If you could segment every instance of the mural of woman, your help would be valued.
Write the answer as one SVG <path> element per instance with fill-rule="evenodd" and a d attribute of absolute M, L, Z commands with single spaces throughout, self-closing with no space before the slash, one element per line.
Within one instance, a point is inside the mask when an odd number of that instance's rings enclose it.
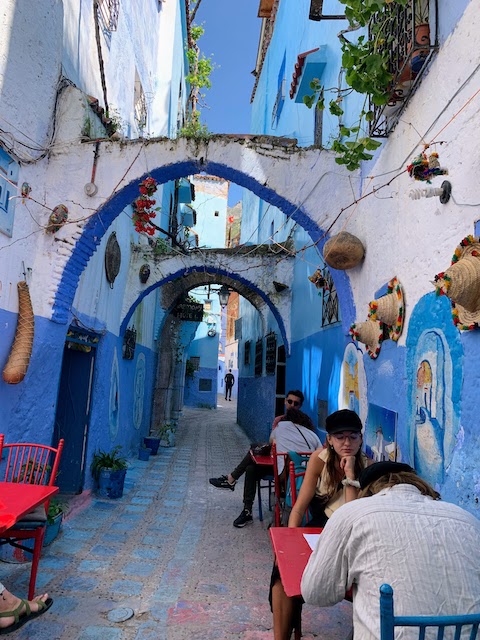
<path fill-rule="evenodd" d="M 421 476 L 427 478 L 433 484 L 442 484 L 444 480 L 445 455 L 444 450 L 445 426 L 445 397 L 448 393 L 447 384 L 444 374 L 445 368 L 445 350 L 443 341 L 437 331 L 430 331 L 424 335 L 420 344 L 421 350 L 419 354 L 421 358 L 417 367 L 416 384 L 416 412 L 415 419 L 416 433 L 414 449 L 414 466 Z"/>

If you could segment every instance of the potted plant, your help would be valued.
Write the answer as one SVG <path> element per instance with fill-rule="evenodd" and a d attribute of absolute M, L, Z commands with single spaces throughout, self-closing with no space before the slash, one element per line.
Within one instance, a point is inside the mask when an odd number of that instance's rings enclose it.
<path fill-rule="evenodd" d="M 52 498 L 47 512 L 47 522 L 45 535 L 43 545 L 44 546 L 50 545 L 58 535 L 60 531 L 65 513 L 68 511 L 68 503 L 65 502 L 56 498 Z"/>
<path fill-rule="evenodd" d="M 159 428 L 158 432 L 160 439 L 160 446 L 167 447 L 171 447 L 175 446 L 175 438 L 176 428 L 174 424 L 166 423 Z"/>
<path fill-rule="evenodd" d="M 144 444 L 139 447 L 138 459 L 142 461 L 148 461 L 150 456 L 152 452 L 153 451 Z"/>
<path fill-rule="evenodd" d="M 160 444 L 160 436 L 156 432 L 152 432 L 151 434 L 143 439 L 145 447 L 151 449 L 151 455 L 157 455 Z"/>
<path fill-rule="evenodd" d="M 97 484 L 98 490 L 98 494 L 102 497 L 106 497 L 114 499 L 122 497 L 127 466 L 127 462 L 125 458 L 120 455 L 121 446 L 117 445 L 109 453 L 100 449 L 94 453 L 93 459 L 91 465 L 91 473 Z"/>

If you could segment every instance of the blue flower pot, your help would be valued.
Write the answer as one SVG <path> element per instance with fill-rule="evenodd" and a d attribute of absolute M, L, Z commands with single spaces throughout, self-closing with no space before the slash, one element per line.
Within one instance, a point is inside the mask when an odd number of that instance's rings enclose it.
<path fill-rule="evenodd" d="M 53 517 L 53 523 L 47 523 L 43 546 L 47 546 L 47 545 L 51 544 L 58 535 L 60 531 L 63 519 L 63 513 L 60 513 Z"/>
<path fill-rule="evenodd" d="M 151 453 L 151 449 L 149 448 L 139 448 L 138 459 L 142 461 L 148 461 Z"/>
<path fill-rule="evenodd" d="M 99 474 L 98 489 L 98 495 L 102 497 L 114 499 L 120 498 L 123 495 L 124 483 L 126 473 L 126 469 L 112 471 L 109 469 L 102 469 Z"/>
<path fill-rule="evenodd" d="M 151 455 L 157 455 L 159 446 L 160 444 L 160 438 L 156 437 L 152 437 L 148 436 L 150 437 L 144 437 L 144 441 L 145 447 L 149 448 L 151 451 Z"/>

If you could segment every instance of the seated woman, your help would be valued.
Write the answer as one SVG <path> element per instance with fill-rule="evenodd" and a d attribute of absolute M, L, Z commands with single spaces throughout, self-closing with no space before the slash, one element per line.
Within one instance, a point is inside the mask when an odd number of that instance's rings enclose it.
<path fill-rule="evenodd" d="M 351 410 L 343 409 L 330 414 L 326 419 L 327 447 L 316 451 L 311 456 L 307 466 L 305 476 L 297 500 L 292 508 L 288 523 L 289 527 L 299 527 L 308 507 L 312 516 L 307 526 L 316 527 L 323 527 L 333 512 L 346 502 L 353 500 L 357 497 L 359 485 L 357 479 L 361 470 L 367 466 L 368 459 L 361 451 L 363 426 L 358 415 Z M 277 566 L 275 565 L 272 573 L 270 601 L 273 616 L 274 640 L 290 640 L 293 629 L 300 623 L 302 600 L 288 597 L 284 592 Z"/>

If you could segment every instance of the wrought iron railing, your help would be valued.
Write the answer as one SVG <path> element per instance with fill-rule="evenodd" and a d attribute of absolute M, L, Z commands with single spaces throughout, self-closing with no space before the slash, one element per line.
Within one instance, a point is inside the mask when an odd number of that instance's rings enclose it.
<path fill-rule="evenodd" d="M 375 114 L 370 124 L 370 136 L 375 137 L 386 137 L 395 127 L 403 110 L 418 84 L 431 59 L 438 47 L 438 0 L 410 0 L 406 7 L 393 2 L 386 4 L 384 11 L 378 13 L 372 21 L 369 35 L 373 38 L 372 29 L 376 30 L 375 37 L 382 43 L 377 51 L 385 51 L 388 56 L 388 69 L 392 76 L 389 102 L 385 105 L 378 106 L 371 104 L 370 109 Z"/>

